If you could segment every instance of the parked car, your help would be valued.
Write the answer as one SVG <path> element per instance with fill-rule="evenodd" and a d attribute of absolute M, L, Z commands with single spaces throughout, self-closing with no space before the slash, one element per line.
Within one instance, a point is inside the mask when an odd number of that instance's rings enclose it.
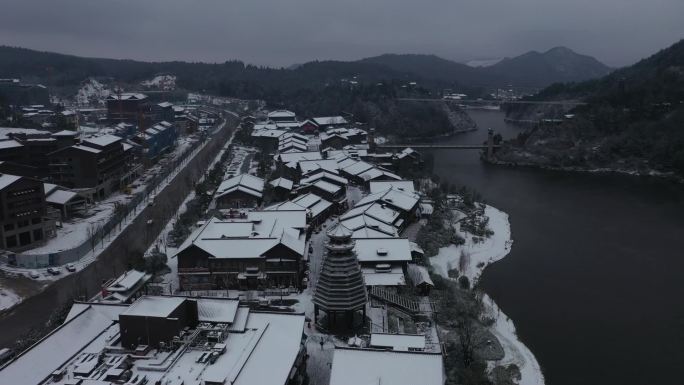
<path fill-rule="evenodd" d="M 47 269 L 47 272 L 53 275 L 59 275 L 60 273 L 60 272 L 59 268 L 55 267 L 51 267 Z"/>
<path fill-rule="evenodd" d="M 76 267 L 73 263 L 70 263 L 66 264 L 66 270 L 70 272 L 74 272 L 78 269 Z"/>
<path fill-rule="evenodd" d="M 38 279 L 40 276 L 38 272 L 34 271 L 30 271 L 28 274 L 30 278 L 34 279 Z"/>

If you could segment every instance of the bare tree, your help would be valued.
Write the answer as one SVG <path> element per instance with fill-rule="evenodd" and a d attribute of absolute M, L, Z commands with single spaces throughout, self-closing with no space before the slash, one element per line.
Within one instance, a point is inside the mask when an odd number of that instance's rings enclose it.
<path fill-rule="evenodd" d="M 87 232 L 88 236 L 91 246 L 91 252 L 94 252 L 94 248 L 97 242 L 96 235 L 96 224 L 92 223 L 90 223 L 87 229 Z"/>
<path fill-rule="evenodd" d="M 461 250 L 460 256 L 459 259 L 459 271 L 463 274 L 464 274 L 470 264 L 470 254 L 464 250 Z"/>
<path fill-rule="evenodd" d="M 467 368 L 471 365 L 474 359 L 473 327 L 472 322 L 469 318 L 464 317 L 459 319 L 457 327 L 458 328 L 459 340 L 460 352 L 462 360 L 463 365 Z"/>

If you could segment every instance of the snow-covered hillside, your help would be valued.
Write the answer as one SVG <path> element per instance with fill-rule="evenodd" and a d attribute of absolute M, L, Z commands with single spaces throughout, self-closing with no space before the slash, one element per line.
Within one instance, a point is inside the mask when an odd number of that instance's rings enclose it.
<path fill-rule="evenodd" d="M 158 75 L 151 79 L 143 81 L 140 83 L 143 87 L 151 89 L 156 89 L 166 91 L 173 91 L 176 87 L 176 75 Z"/>
<path fill-rule="evenodd" d="M 76 99 L 78 105 L 83 106 L 100 105 L 98 104 L 104 103 L 104 100 L 111 92 L 107 86 L 94 79 L 90 78 L 84 82 L 77 92 Z"/>

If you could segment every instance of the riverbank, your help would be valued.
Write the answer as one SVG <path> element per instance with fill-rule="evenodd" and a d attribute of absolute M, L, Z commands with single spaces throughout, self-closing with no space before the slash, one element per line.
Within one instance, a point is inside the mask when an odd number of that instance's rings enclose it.
<path fill-rule="evenodd" d="M 477 242 L 471 234 L 461 231 L 458 223 L 454 226 L 456 231 L 467 241 L 462 245 L 451 245 L 441 248 L 438 254 L 430 259 L 435 272 L 448 279 L 450 270 L 458 268 L 460 275 L 468 277 L 469 281 L 475 286 L 485 268 L 490 264 L 500 260 L 509 254 L 513 243 L 510 224 L 507 214 L 491 206 L 486 205 L 485 214 L 489 219 L 488 228 L 495 233 L 486 239 Z M 485 314 L 495 320 L 490 330 L 499 340 L 505 352 L 504 358 L 496 362 L 489 362 L 490 370 L 496 365 L 507 365 L 514 364 L 519 368 L 521 376 L 519 383 L 526 385 L 542 385 L 546 382 L 537 359 L 522 341 L 518 338 L 514 324 L 486 294 L 483 302 Z M 462 260 L 462 255 L 466 257 L 466 261 Z"/>
<path fill-rule="evenodd" d="M 500 166 L 527 168 L 551 171 L 571 172 L 597 174 L 611 174 L 628 176 L 647 177 L 652 177 L 674 182 L 684 184 L 684 177 L 679 176 L 672 172 L 664 172 L 651 169 L 636 169 L 622 168 L 600 167 L 567 167 L 553 166 L 539 163 L 529 162 L 506 161 L 494 159 L 487 159 L 482 156 L 482 161 L 489 164 Z"/>

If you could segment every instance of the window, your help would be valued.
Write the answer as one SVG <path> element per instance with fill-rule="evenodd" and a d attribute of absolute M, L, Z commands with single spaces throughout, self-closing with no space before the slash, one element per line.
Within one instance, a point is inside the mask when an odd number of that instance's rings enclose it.
<path fill-rule="evenodd" d="M 20 246 L 25 246 L 30 244 L 31 242 L 31 235 L 29 231 L 18 234 L 20 235 L 19 236 L 19 242 Z"/>
<path fill-rule="evenodd" d="M 4 230 L 6 231 L 13 230 L 15 227 L 13 223 L 9 223 L 4 225 Z"/>
<path fill-rule="evenodd" d="M 17 246 L 17 240 L 15 235 L 11 235 L 13 236 L 6 237 L 5 242 L 7 248 L 12 248 Z"/>
<path fill-rule="evenodd" d="M 42 221 L 42 219 L 40 218 L 33 218 L 32 221 L 33 224 L 40 224 Z"/>
<path fill-rule="evenodd" d="M 41 229 L 35 229 L 37 230 L 33 230 L 33 235 L 34 241 L 39 241 L 43 239 L 43 230 Z"/>
<path fill-rule="evenodd" d="M 18 221 L 18 226 L 19 228 L 28 226 L 29 225 L 29 221 L 27 220 L 20 220 L 22 221 Z M 21 214 L 17 214 L 18 216 L 20 215 L 24 215 L 23 213 Z"/>

